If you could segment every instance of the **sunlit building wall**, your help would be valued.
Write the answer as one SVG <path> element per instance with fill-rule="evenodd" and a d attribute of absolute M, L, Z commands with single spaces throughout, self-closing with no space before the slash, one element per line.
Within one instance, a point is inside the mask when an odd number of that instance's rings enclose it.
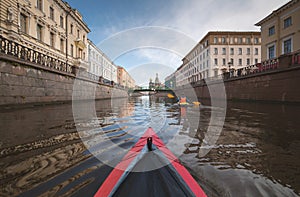
<path fill-rule="evenodd" d="M 13 41 L 17 42 L 22 45 L 48 55 L 55 57 L 60 60 L 86 70 L 88 68 L 87 45 L 87 35 L 90 31 L 79 12 L 71 7 L 68 3 L 61 0 L 1 0 L 0 13 L 0 31 L 2 36 Z"/>
<path fill-rule="evenodd" d="M 262 60 L 277 58 L 281 55 L 291 53 L 300 49 L 300 0 L 292 0 L 278 9 L 273 11 L 271 14 L 267 16 L 256 24 L 257 26 L 261 26 L 262 46 Z"/>
<path fill-rule="evenodd" d="M 236 69 L 241 68 L 261 62 L 261 39 L 260 32 L 255 32 L 247 31 L 243 32 L 227 31 L 221 32 L 217 31 L 213 31 L 207 33 L 193 49 L 183 58 L 183 62 L 176 72 L 176 85 L 179 86 L 204 79 L 217 76 L 230 69 Z"/>

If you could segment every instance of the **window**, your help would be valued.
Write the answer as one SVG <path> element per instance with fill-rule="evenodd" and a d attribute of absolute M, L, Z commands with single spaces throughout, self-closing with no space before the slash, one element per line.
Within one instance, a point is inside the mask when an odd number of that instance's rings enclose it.
<path fill-rule="evenodd" d="M 273 59 L 275 56 L 275 45 L 271 45 L 273 46 L 268 47 L 268 57 L 269 59 Z"/>
<path fill-rule="evenodd" d="M 61 37 L 60 42 L 60 51 L 63 52 L 64 52 L 64 41 Z"/>
<path fill-rule="evenodd" d="M 20 31 L 23 33 L 27 33 L 27 16 L 21 13 L 20 16 Z"/>
<path fill-rule="evenodd" d="M 80 36 L 80 30 L 78 28 L 77 33 L 77 37 L 79 40 Z"/>
<path fill-rule="evenodd" d="M 37 24 L 37 39 L 40 41 L 42 41 L 42 29 L 43 27 L 39 24 Z"/>
<path fill-rule="evenodd" d="M 283 42 L 283 54 L 290 53 L 292 52 L 292 43 L 291 38 L 286 40 Z"/>
<path fill-rule="evenodd" d="M 292 25 L 292 19 L 293 18 L 289 17 L 288 18 L 284 20 L 284 28 L 286 28 Z"/>
<path fill-rule="evenodd" d="M 85 42 L 85 35 L 83 35 L 83 42 Z"/>
<path fill-rule="evenodd" d="M 226 59 L 224 57 L 222 60 L 222 65 L 226 65 Z"/>
<path fill-rule="evenodd" d="M 239 55 L 242 55 L 242 48 L 237 49 L 239 50 Z"/>
<path fill-rule="evenodd" d="M 63 16 L 60 16 L 60 27 L 63 28 L 64 26 L 64 21 L 62 20 L 64 20 Z"/>
<path fill-rule="evenodd" d="M 259 42 L 259 38 L 254 38 L 254 44 L 258 44 Z"/>
<path fill-rule="evenodd" d="M 216 57 L 214 60 L 214 64 L 217 65 L 218 65 L 218 59 Z"/>
<path fill-rule="evenodd" d="M 53 47 L 54 47 L 55 43 L 55 39 L 54 41 L 55 37 L 54 33 L 50 32 L 50 46 Z"/>
<path fill-rule="evenodd" d="M 218 38 L 216 37 L 214 37 L 214 44 L 217 44 L 218 42 Z"/>
<path fill-rule="evenodd" d="M 247 58 L 246 62 L 247 60 L 247 65 L 250 65 L 250 58 Z"/>
<path fill-rule="evenodd" d="M 72 43 L 70 48 L 71 54 L 71 56 L 74 57 L 74 47 Z"/>
<path fill-rule="evenodd" d="M 225 55 L 226 55 L 226 48 L 222 48 L 222 54 Z"/>
<path fill-rule="evenodd" d="M 242 63 L 242 59 L 239 59 L 238 62 L 238 63 L 241 67 Z"/>
<path fill-rule="evenodd" d="M 250 55 L 250 48 L 247 48 L 247 55 Z"/>
<path fill-rule="evenodd" d="M 218 74 L 218 70 L 215 70 L 214 73 L 215 78 Z"/>
<path fill-rule="evenodd" d="M 275 33 L 275 26 L 273 26 L 269 28 L 269 36 L 276 34 Z"/>
<path fill-rule="evenodd" d="M 207 56 L 206 54 L 207 58 L 209 55 L 209 50 L 205 51 L 207 52 Z"/>
<path fill-rule="evenodd" d="M 232 57 L 230 60 L 231 65 L 234 65 L 234 59 Z"/>
<path fill-rule="evenodd" d="M 258 55 L 258 48 L 255 48 L 255 55 Z"/>
<path fill-rule="evenodd" d="M 222 36 L 221 41 L 224 45 L 226 43 L 226 39 L 227 38 L 223 37 Z"/>
<path fill-rule="evenodd" d="M 53 7 L 49 7 L 49 10 L 50 14 L 49 12 L 50 18 L 50 19 L 54 20 L 54 11 Z"/>
<path fill-rule="evenodd" d="M 73 29 L 74 27 L 72 23 L 70 26 L 70 34 L 73 34 Z"/>
<path fill-rule="evenodd" d="M 37 0 L 37 9 L 41 10 L 42 12 L 42 0 Z"/>
<path fill-rule="evenodd" d="M 82 49 L 79 49 L 78 52 L 78 58 L 81 58 L 82 60 L 82 51 L 83 53 Z"/>
<path fill-rule="evenodd" d="M 255 60 L 255 64 L 257 64 L 258 63 L 258 59 L 256 58 Z"/>
<path fill-rule="evenodd" d="M 214 54 L 217 55 L 218 53 L 218 48 L 214 48 Z"/>
<path fill-rule="evenodd" d="M 238 39 L 238 44 L 242 44 L 242 38 L 240 36 Z"/>
<path fill-rule="evenodd" d="M 230 55 L 234 55 L 234 48 L 230 48 Z"/>
<path fill-rule="evenodd" d="M 251 43 L 251 39 L 250 38 L 246 38 L 246 43 L 249 44 Z"/>

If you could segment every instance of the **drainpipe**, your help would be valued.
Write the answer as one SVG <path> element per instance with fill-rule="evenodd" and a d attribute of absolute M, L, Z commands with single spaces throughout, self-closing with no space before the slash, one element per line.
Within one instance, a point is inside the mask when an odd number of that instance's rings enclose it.
<path fill-rule="evenodd" d="M 66 40 L 66 44 L 65 48 L 66 52 L 65 50 L 66 56 L 66 62 L 68 65 L 68 38 L 69 40 L 68 35 L 68 24 L 69 26 L 68 21 L 68 16 L 70 13 L 70 11 L 67 11 L 66 18 L 66 23 L 65 21 L 66 29 L 65 27 Z"/>

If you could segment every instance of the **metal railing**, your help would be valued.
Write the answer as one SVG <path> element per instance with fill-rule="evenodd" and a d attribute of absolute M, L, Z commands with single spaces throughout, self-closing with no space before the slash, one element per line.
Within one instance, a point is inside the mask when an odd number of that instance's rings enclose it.
<path fill-rule="evenodd" d="M 282 69 L 295 66 L 300 66 L 300 50 L 297 51 L 290 54 L 283 55 L 277 58 L 272 59 L 264 61 L 263 62 L 237 69 L 231 69 L 228 71 L 223 72 L 221 75 L 210 77 L 196 81 L 191 82 L 190 84 L 194 86 L 197 85 L 204 85 L 208 82 L 223 80 L 233 79 L 242 77 L 254 75 L 260 73 L 266 73 L 273 70 Z"/>
<path fill-rule="evenodd" d="M 30 63 L 38 66 L 44 68 L 48 70 L 52 70 L 57 71 L 62 74 L 66 74 L 75 76 L 92 81 L 96 83 L 105 85 L 114 86 L 114 82 L 103 78 L 103 77 L 94 74 L 84 70 L 78 70 L 78 67 L 68 63 L 66 60 L 59 59 L 59 58 L 52 55 L 47 55 L 41 52 L 28 47 L 22 45 L 14 41 L 7 39 L 0 35 L 0 54 L 13 59 L 20 60 L 25 63 Z"/>
<path fill-rule="evenodd" d="M 296 65 L 300 65 L 300 50 L 299 50 L 297 51 L 296 52 L 292 54 L 292 64 L 291 62 L 292 66 Z"/>

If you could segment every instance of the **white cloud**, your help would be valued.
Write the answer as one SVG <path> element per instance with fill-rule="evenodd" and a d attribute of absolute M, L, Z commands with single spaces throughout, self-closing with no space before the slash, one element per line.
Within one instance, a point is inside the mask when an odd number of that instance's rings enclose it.
<path fill-rule="evenodd" d="M 258 30 L 260 29 L 254 26 L 254 24 L 288 1 L 276 0 L 269 1 L 267 0 L 250 0 L 246 1 L 234 0 L 192 0 L 188 1 L 179 1 L 171 7 L 168 14 L 164 15 L 158 20 L 156 21 L 156 25 L 169 26 L 176 28 L 190 35 L 198 41 L 209 31 L 216 30 L 220 31 L 227 30 L 237 31 Z"/>

